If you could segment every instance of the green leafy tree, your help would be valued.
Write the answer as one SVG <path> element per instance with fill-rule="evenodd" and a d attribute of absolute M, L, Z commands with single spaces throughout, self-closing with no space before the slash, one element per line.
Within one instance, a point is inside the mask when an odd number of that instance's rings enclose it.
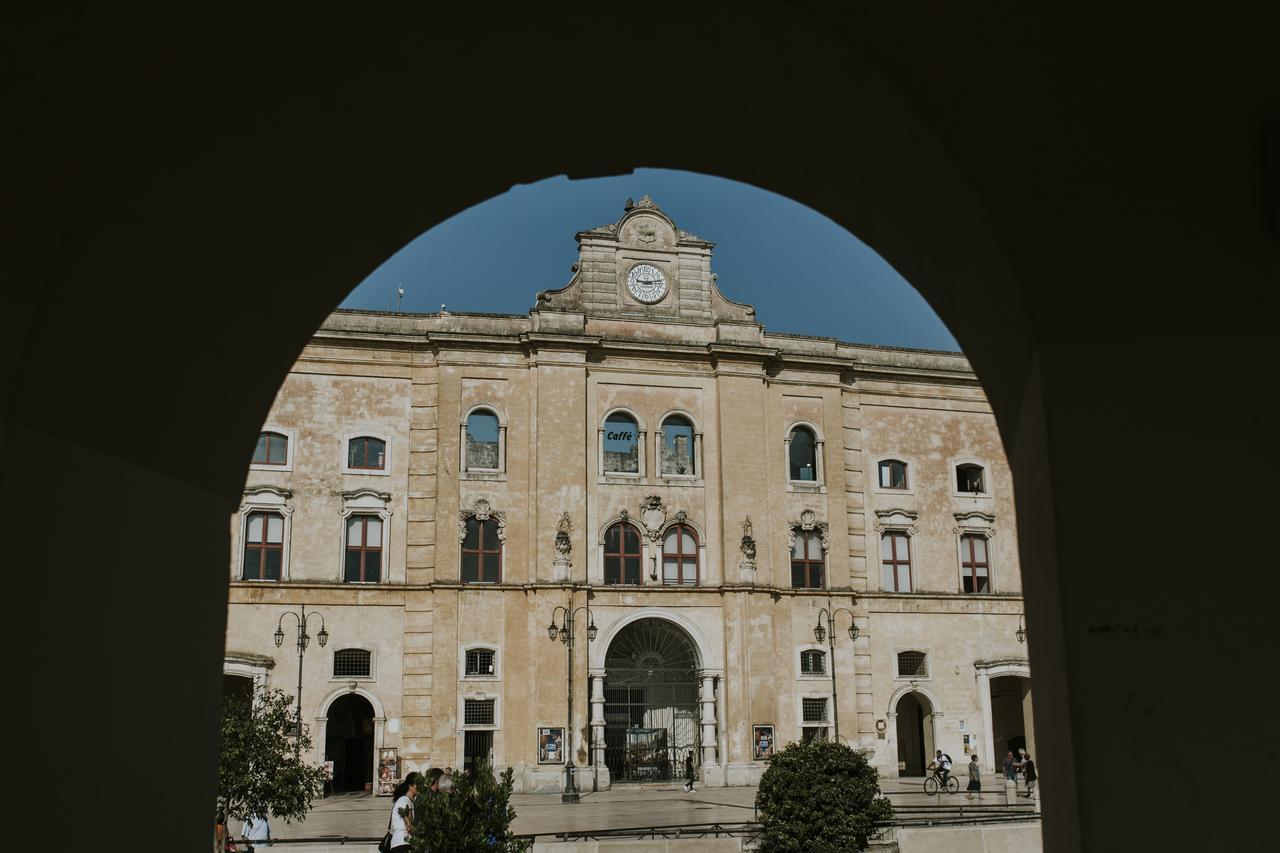
<path fill-rule="evenodd" d="M 791 743 L 771 758 L 758 788 L 756 804 L 762 828 L 761 849 L 770 853 L 827 853 L 866 849 L 877 823 L 887 821 L 894 814 L 890 800 L 879 795 L 878 771 L 867 762 L 864 753 L 835 742 L 815 739 L 807 743 Z"/>
<path fill-rule="evenodd" d="M 433 793 L 429 788 L 420 789 L 414 803 L 414 818 L 410 844 L 414 853 L 494 853 L 514 853 L 530 849 L 533 841 L 517 837 L 511 832 L 510 825 L 516 814 L 509 801 L 513 788 L 513 772 L 509 767 L 498 781 L 487 764 L 480 764 L 467 773 L 453 772 L 449 789 Z"/>
<path fill-rule="evenodd" d="M 322 767 L 310 765 L 296 757 L 292 733 L 296 720 L 293 699 L 279 690 L 260 692 L 255 699 L 245 695 L 231 695 L 224 699 L 221 721 L 217 807 L 229 819 L 242 820 L 254 814 L 269 815 L 287 822 L 303 820 L 309 811 L 313 797 L 323 790 L 324 771 Z M 309 754 L 311 743 L 305 725 L 301 733 L 300 755 Z"/>

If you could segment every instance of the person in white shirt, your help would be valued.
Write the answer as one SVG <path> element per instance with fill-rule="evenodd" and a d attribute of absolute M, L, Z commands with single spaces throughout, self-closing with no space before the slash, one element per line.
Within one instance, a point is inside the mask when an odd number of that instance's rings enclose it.
<path fill-rule="evenodd" d="M 413 826 L 414 803 L 421 779 L 421 774 L 414 770 L 396 787 L 390 824 L 391 837 L 390 846 L 392 853 L 406 853 L 411 850 L 409 840 Z"/>
<path fill-rule="evenodd" d="M 270 846 L 270 829 L 268 820 L 265 815 L 249 816 L 242 824 L 241 835 L 245 842 L 248 853 L 253 853 L 255 846 L 255 842 L 267 842 L 263 846 Z"/>

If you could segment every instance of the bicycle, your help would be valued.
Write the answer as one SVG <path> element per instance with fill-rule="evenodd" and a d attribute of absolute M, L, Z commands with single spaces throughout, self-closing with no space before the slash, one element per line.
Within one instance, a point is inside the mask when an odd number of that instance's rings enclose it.
<path fill-rule="evenodd" d="M 933 771 L 924 781 L 924 792 L 929 796 L 933 796 L 939 793 L 940 788 L 946 793 L 954 794 L 959 792 L 959 783 L 957 777 L 953 774 L 948 774 L 944 784 L 937 775 L 937 771 Z"/>

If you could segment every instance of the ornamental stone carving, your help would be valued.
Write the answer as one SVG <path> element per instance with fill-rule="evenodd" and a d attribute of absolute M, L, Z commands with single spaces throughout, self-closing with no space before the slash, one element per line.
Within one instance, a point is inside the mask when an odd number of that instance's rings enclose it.
<path fill-rule="evenodd" d="M 977 511 L 953 513 L 957 526 L 952 528 L 954 534 L 977 533 L 993 538 L 998 532 L 994 525 L 995 519 L 994 515 Z"/>
<path fill-rule="evenodd" d="M 878 520 L 874 527 L 875 532 L 880 536 L 886 530 L 890 529 L 903 531 L 912 536 L 918 535 L 918 529 L 914 523 L 918 517 L 918 513 L 911 510 L 894 508 L 874 510 Z"/>
<path fill-rule="evenodd" d="M 824 552 L 828 551 L 830 547 L 829 525 L 825 522 L 817 522 L 816 513 L 812 510 L 807 509 L 802 512 L 799 520 L 791 522 L 788 527 L 788 551 L 794 549 L 796 532 L 801 531 L 807 532 L 816 530 L 819 534 L 821 541 L 821 546 Z"/>
<path fill-rule="evenodd" d="M 459 525 L 458 534 L 460 542 L 466 540 L 467 522 L 471 517 L 480 522 L 492 519 L 496 521 L 498 541 L 505 544 L 505 529 L 507 521 L 506 512 L 493 510 L 491 503 L 487 499 L 479 498 L 475 503 L 472 509 L 464 509 L 459 511 Z"/>
<path fill-rule="evenodd" d="M 640 519 L 644 526 L 647 537 L 652 541 L 656 542 L 666 521 L 666 511 L 659 496 L 648 496 L 643 501 L 641 505 Z"/>
<path fill-rule="evenodd" d="M 571 566 L 570 554 L 572 547 L 570 536 L 572 529 L 572 522 L 568 512 L 563 512 L 557 525 L 557 531 L 555 539 L 555 549 L 557 554 L 553 561 L 555 567 L 566 569 Z"/>
<path fill-rule="evenodd" d="M 740 562 L 740 569 L 746 571 L 752 571 L 757 568 L 756 559 L 756 545 L 753 535 L 753 525 L 748 514 L 742 524 L 743 535 L 741 539 L 740 548 L 743 556 Z"/>

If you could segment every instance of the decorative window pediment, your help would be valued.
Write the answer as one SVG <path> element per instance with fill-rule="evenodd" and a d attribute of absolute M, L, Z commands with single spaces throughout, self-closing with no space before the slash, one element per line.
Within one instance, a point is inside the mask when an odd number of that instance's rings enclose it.
<path fill-rule="evenodd" d="M 794 549 L 798 531 L 808 532 L 816 531 L 820 537 L 822 550 L 825 554 L 830 548 L 830 540 L 829 525 L 825 522 L 818 522 L 814 511 L 806 509 L 801 514 L 799 519 L 788 523 L 788 549 Z"/>
<path fill-rule="evenodd" d="M 499 542 L 505 543 L 507 516 L 506 512 L 493 509 L 491 504 L 487 499 L 481 498 L 476 500 L 472 508 L 460 510 L 459 515 L 458 537 L 460 542 L 466 539 L 468 531 L 467 520 L 472 519 L 481 522 L 492 520 L 496 522 L 497 528 L 497 535 Z"/>
<path fill-rule="evenodd" d="M 918 517 L 918 512 L 900 508 L 876 509 L 877 523 L 873 526 L 877 534 L 882 534 L 887 530 L 900 530 L 913 536 L 919 533 L 915 523 Z"/>

